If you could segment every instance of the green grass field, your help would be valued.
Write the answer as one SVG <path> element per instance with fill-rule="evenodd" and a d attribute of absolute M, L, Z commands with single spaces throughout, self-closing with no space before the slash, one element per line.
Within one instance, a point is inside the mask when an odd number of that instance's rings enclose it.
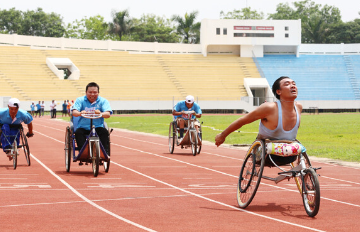
<path fill-rule="evenodd" d="M 303 114 L 301 117 L 301 125 L 297 137 L 307 149 L 310 156 L 323 157 L 333 159 L 337 159 L 345 161 L 360 162 L 360 125 L 359 121 L 360 117 L 360 113 L 336 113 L 332 114 L 325 114 L 313 115 Z M 115 128 L 120 128 L 168 136 L 169 128 L 169 124 L 172 120 L 172 115 L 139 115 L 124 115 L 114 116 L 106 120 L 110 127 Z M 203 139 L 207 141 L 214 142 L 215 136 L 228 126 L 232 122 L 242 116 L 236 115 L 208 115 L 204 114 L 201 119 L 203 131 Z M 255 139 L 258 131 L 259 120 L 240 129 L 240 132 L 235 132 L 228 136 L 225 142 L 227 144 L 251 144 Z"/>

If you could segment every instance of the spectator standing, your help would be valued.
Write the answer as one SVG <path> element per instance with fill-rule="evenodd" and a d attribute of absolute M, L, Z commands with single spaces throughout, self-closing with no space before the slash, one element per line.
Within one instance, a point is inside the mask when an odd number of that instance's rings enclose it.
<path fill-rule="evenodd" d="M 34 118 L 35 114 L 35 107 L 36 107 L 33 101 L 31 105 L 30 104 L 31 112 L 31 116 L 33 116 Z"/>
<path fill-rule="evenodd" d="M 67 116 L 67 103 L 65 99 L 64 102 L 62 105 L 62 117 L 64 117 L 64 115 Z"/>
<path fill-rule="evenodd" d="M 56 104 L 55 100 L 52 100 L 52 103 L 50 104 L 51 114 L 51 118 L 56 118 Z"/>
<path fill-rule="evenodd" d="M 36 104 L 37 110 L 36 111 L 36 115 L 39 114 L 39 119 L 41 116 L 41 103 L 40 105 L 41 101 L 40 101 Z"/>
<path fill-rule="evenodd" d="M 41 107 L 41 114 L 44 118 L 44 114 L 45 104 L 43 100 L 41 104 L 40 103 Z"/>

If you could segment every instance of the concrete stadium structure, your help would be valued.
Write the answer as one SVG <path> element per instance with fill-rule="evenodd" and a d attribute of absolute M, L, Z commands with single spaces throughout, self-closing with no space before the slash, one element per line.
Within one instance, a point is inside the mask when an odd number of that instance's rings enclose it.
<path fill-rule="evenodd" d="M 263 73 L 261 66 L 265 63 L 260 59 L 267 59 L 268 55 L 292 56 L 300 60 L 305 56 L 327 55 L 332 56 L 360 56 L 360 44 L 301 44 L 301 20 L 214 20 L 204 19 L 201 23 L 201 44 L 179 44 L 135 42 L 84 40 L 60 38 L 51 38 L 0 34 L 0 46 L 30 47 L 35 50 L 52 50 L 93 51 L 124 51 L 130 54 L 177 55 L 201 55 L 205 57 L 217 55 L 226 56 L 251 57 L 257 66 L 262 78 L 244 78 L 244 87 L 248 96 L 230 100 L 226 98 L 214 100 L 195 96 L 203 109 L 208 110 L 224 110 L 251 111 L 266 99 L 270 102 L 273 98 L 268 81 L 268 76 Z M 147 100 L 140 97 L 136 100 L 112 100 L 111 105 L 116 110 L 169 110 L 180 99 L 176 97 L 154 100 Z M 304 105 L 304 109 L 360 109 L 360 101 L 355 97 L 348 99 L 332 99 L 298 100 Z M 359 88 L 359 80 L 355 69 L 353 78 L 349 73 L 358 64 L 356 60 L 350 62 L 350 66 L 344 71 L 344 75 L 349 75 L 348 79 L 351 83 L 351 91 L 356 92 Z M 48 62 L 49 69 L 53 70 L 61 80 L 62 75 L 53 68 L 57 65 L 48 60 L 43 60 L 44 65 Z M 72 64 L 66 59 L 66 65 L 70 67 L 77 67 L 77 63 Z M 75 71 L 77 72 L 75 80 L 80 77 L 81 69 Z M 30 105 L 31 101 L 24 100 L 24 106 Z M 0 79 L 4 77 L 0 71 Z M 55 59 L 64 57 L 51 57 Z M 47 107 L 50 102 L 46 102 Z"/>

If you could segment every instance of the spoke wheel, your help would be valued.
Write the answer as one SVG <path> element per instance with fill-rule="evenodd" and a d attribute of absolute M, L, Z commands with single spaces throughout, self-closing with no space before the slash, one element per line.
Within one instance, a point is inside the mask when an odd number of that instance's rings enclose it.
<path fill-rule="evenodd" d="M 99 166 L 100 154 L 100 150 L 99 143 L 97 142 L 92 142 L 92 165 L 93 173 L 94 177 L 97 177 L 99 172 Z"/>
<path fill-rule="evenodd" d="M 300 174 L 295 177 L 294 178 L 295 182 L 300 194 L 302 195 L 302 179 Z M 312 167 L 311 166 L 311 164 L 307 154 L 306 153 L 305 151 L 303 154 L 302 152 L 303 158 L 304 156 L 306 168 Z M 297 160 L 295 162 L 291 163 L 291 167 L 293 168 L 299 165 L 300 163 L 300 155 L 299 155 Z"/>
<path fill-rule="evenodd" d="M 22 146 L 25 156 L 28 166 L 32 165 L 31 164 L 30 157 L 30 152 L 28 142 L 26 137 L 23 131 L 20 135 L 21 137 L 22 145 L 24 146 Z"/>
<path fill-rule="evenodd" d="M 175 130 L 175 126 L 174 122 L 171 122 L 169 126 L 169 150 L 170 154 L 173 154 L 175 144 L 176 134 Z"/>
<path fill-rule="evenodd" d="M 305 175 L 303 177 L 303 184 L 302 182 L 303 190 L 302 196 L 303 198 L 303 202 L 305 209 L 306 213 L 311 217 L 312 217 L 316 216 L 319 210 L 320 204 L 320 188 L 318 179 L 318 175 L 316 173 L 314 169 L 310 168 L 304 171 Z"/>
<path fill-rule="evenodd" d="M 197 132 L 195 131 L 193 131 L 189 133 L 190 136 L 191 148 L 193 156 L 196 156 L 197 152 Z"/>
<path fill-rule="evenodd" d="M 70 129 L 69 127 L 66 128 L 65 139 L 65 149 L 64 147 L 65 153 L 65 167 L 67 172 L 71 171 L 70 170 L 71 160 L 72 147 Z"/>
<path fill-rule="evenodd" d="M 237 194 L 237 198 L 238 204 L 240 208 L 246 208 L 250 204 L 253 199 L 260 184 L 261 179 L 265 163 L 265 144 L 263 140 L 256 140 L 251 146 L 247 152 L 241 170 L 238 183 Z"/>
<path fill-rule="evenodd" d="M 197 149 L 197 154 L 200 154 L 202 145 L 199 145 L 199 143 Z M 200 129 L 200 133 L 199 137 L 200 135 L 199 139 L 201 139 L 201 144 L 202 144 L 202 130 L 200 125 L 199 131 Z"/>
<path fill-rule="evenodd" d="M 16 169 L 17 165 L 17 158 L 18 154 L 17 147 L 17 142 L 15 137 L 14 142 L 12 147 L 13 153 L 14 151 L 13 158 L 13 168 Z"/>

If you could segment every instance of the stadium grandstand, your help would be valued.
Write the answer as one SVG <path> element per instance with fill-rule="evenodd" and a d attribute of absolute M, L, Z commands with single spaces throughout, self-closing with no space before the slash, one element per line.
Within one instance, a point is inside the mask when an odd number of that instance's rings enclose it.
<path fill-rule="evenodd" d="M 360 44 L 342 45 L 301 45 L 300 40 L 300 20 L 294 20 L 224 20 L 202 20 L 201 44 L 170 44 L 135 42 L 95 41 L 58 38 L 47 38 L 13 35 L 0 35 L 0 83 L 2 87 L 1 97 L 17 97 L 26 105 L 43 99 L 48 107 L 53 98 L 60 104 L 65 100 L 74 100 L 85 93 L 86 84 L 93 81 L 100 85 L 100 95 L 110 100 L 114 110 L 134 110 L 143 111 L 170 110 L 175 103 L 191 93 L 205 110 L 218 110 L 250 111 L 265 100 L 274 101 L 271 91 L 271 85 L 275 79 L 281 76 L 289 76 L 295 80 L 299 88 L 299 99 L 305 108 L 359 110 L 360 106 Z M 60 76 L 50 67 L 48 58 L 67 58 L 79 71 L 79 77 L 73 78 L 62 71 Z M 247 38 L 263 32 L 262 38 Z M 218 28 L 226 28 L 223 35 Z M 55 64 L 59 69 L 66 70 Z M 249 31 L 258 33 L 244 33 Z"/>

